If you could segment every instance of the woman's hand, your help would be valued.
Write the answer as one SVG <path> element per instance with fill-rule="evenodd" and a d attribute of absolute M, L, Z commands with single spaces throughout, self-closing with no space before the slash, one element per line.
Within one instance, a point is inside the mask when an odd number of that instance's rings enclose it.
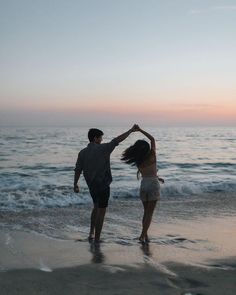
<path fill-rule="evenodd" d="M 140 131 L 141 129 L 138 124 L 134 124 L 134 127 L 135 131 Z"/>

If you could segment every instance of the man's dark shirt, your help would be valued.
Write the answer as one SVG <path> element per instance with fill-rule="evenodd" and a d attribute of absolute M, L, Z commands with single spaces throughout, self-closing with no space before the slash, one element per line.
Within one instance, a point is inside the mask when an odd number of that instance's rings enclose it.
<path fill-rule="evenodd" d="M 119 143 L 115 138 L 111 142 L 102 144 L 98 144 L 91 142 L 88 145 L 88 146 L 79 152 L 76 164 L 75 171 L 81 173 L 82 171 L 87 184 L 90 189 L 95 187 L 100 188 L 104 187 L 109 186 L 112 181 L 111 169 L 110 168 L 110 154 Z"/>

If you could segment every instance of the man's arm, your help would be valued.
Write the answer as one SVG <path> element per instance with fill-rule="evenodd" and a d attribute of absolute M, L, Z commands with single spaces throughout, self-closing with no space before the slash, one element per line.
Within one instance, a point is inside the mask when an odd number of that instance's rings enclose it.
<path fill-rule="evenodd" d="M 137 131 L 136 126 L 138 125 L 133 125 L 133 127 L 126 132 L 116 137 L 115 140 L 119 143 L 123 141 L 133 132 Z"/>
<path fill-rule="evenodd" d="M 77 184 L 80 177 L 81 172 L 80 174 L 80 172 L 75 170 L 74 179 L 74 191 L 75 193 L 79 193 L 79 188 L 78 184 Z"/>
<path fill-rule="evenodd" d="M 81 173 L 83 169 L 82 166 L 83 168 L 82 162 L 83 162 L 82 160 L 81 153 L 79 153 L 78 156 L 75 167 L 74 172 L 75 172 L 74 175 L 74 191 L 75 193 L 79 193 L 79 188 L 78 184 L 77 184 L 80 177 Z"/>
<path fill-rule="evenodd" d="M 104 146 L 103 147 L 106 151 L 106 152 L 110 154 L 120 142 L 124 141 L 131 133 L 137 131 L 137 125 L 133 125 L 133 127 L 126 132 L 116 137 L 111 141 L 108 143 L 103 144 L 100 146 Z"/>

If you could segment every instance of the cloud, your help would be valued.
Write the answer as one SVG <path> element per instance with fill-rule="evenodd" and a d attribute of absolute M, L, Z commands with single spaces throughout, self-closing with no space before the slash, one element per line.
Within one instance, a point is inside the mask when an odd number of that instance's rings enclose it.
<path fill-rule="evenodd" d="M 197 104 L 185 103 L 176 103 L 174 104 L 170 104 L 170 106 L 173 106 L 181 108 L 197 109 L 207 108 L 210 109 L 210 108 L 214 108 L 219 107 L 218 105 L 208 104 L 199 104 L 195 103 Z"/>
<path fill-rule="evenodd" d="M 234 11 L 235 10 L 236 12 L 236 5 L 226 5 L 222 6 L 219 6 L 211 7 L 211 10 L 223 10 L 226 11 L 224 10 L 230 11 Z"/>
<path fill-rule="evenodd" d="M 200 14 L 204 12 L 206 12 L 206 10 L 194 9 L 193 9 L 188 12 L 191 14 Z"/>
<path fill-rule="evenodd" d="M 236 5 L 224 5 L 220 6 L 215 6 L 204 9 L 192 9 L 188 12 L 191 14 L 201 14 L 214 11 L 236 11 Z"/>

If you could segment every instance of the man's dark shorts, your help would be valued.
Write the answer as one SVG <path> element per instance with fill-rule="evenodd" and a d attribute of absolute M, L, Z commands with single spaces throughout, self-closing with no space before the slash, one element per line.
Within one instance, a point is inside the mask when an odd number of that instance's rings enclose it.
<path fill-rule="evenodd" d="M 94 187 L 90 188 L 90 193 L 93 200 L 93 203 L 96 205 L 98 205 L 98 208 L 106 208 L 108 206 L 108 202 L 110 195 L 110 188 L 109 186 L 105 186 L 101 188 Z"/>

